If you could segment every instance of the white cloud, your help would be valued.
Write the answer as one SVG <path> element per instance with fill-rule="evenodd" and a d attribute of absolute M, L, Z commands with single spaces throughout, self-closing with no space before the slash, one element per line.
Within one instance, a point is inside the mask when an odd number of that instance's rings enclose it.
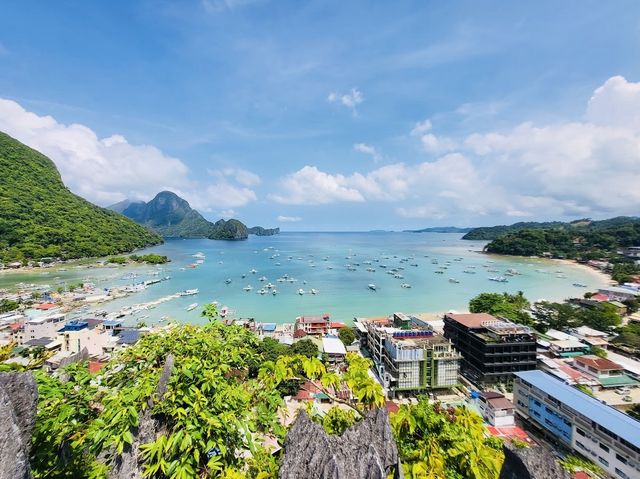
<path fill-rule="evenodd" d="M 158 149 L 149 145 L 131 145 L 123 136 L 115 135 L 101 139 L 88 127 L 78 124 L 63 125 L 50 116 L 41 116 L 27 111 L 14 101 L 4 99 L 0 99 L 0 130 L 48 156 L 55 162 L 66 184 L 71 190 L 88 199 L 103 204 L 118 201 L 127 197 L 133 199 L 149 197 L 163 189 L 185 188 L 188 184 L 188 168 L 182 161 L 164 154 Z"/>
<path fill-rule="evenodd" d="M 309 166 L 287 177 L 282 183 L 280 201 L 296 204 L 379 201 L 395 203 L 396 213 L 405 217 L 440 219 L 453 216 L 477 221 L 478 216 L 525 218 L 530 217 L 574 217 L 637 214 L 640 201 L 640 83 L 632 83 L 621 77 L 613 77 L 597 88 L 588 103 L 584 120 L 537 125 L 528 121 L 503 131 L 487 131 L 474 133 L 459 141 L 434 136 L 429 120 L 417 124 L 412 132 L 429 152 L 440 154 L 433 160 L 415 164 L 395 163 L 365 172 L 334 174 Z"/>
<path fill-rule="evenodd" d="M 338 201 L 357 202 L 363 202 L 365 197 L 357 190 L 347 186 L 347 179 L 341 175 L 331 175 L 323 172 L 314 166 L 307 166 L 283 178 L 280 183 L 280 189 L 284 194 L 269 195 L 273 201 L 284 204 L 326 204 Z"/>
<path fill-rule="evenodd" d="M 374 146 L 363 143 L 357 143 L 353 145 L 354 151 L 360 152 L 368 155 L 372 157 L 375 162 L 381 161 L 382 157 L 378 150 Z"/>
<path fill-rule="evenodd" d="M 343 95 L 333 92 L 329 94 L 327 100 L 331 103 L 338 103 L 350 109 L 354 116 L 357 115 L 357 111 L 356 107 L 364 101 L 364 97 L 360 91 L 356 88 L 354 88 L 348 93 Z"/>
<path fill-rule="evenodd" d="M 419 137 L 423 148 L 426 152 L 434 154 L 441 154 L 455 149 L 456 145 L 454 141 L 449 138 L 435 136 L 431 131 L 433 126 L 431 121 L 428 119 L 421 122 L 418 122 L 411 131 L 409 135 Z"/>
<path fill-rule="evenodd" d="M 250 171 L 238 168 L 233 168 L 229 167 L 219 170 L 208 170 L 209 174 L 219 179 L 227 178 L 231 178 L 241 185 L 246 186 L 258 186 L 261 182 L 261 178 L 256 174 Z"/>
<path fill-rule="evenodd" d="M 236 213 L 236 211 L 232 209 L 225 209 L 227 210 L 220 211 L 218 215 L 223 218 L 226 219 L 232 218 L 235 217 Z"/>
<path fill-rule="evenodd" d="M 276 218 L 278 222 L 297 222 L 302 221 L 303 218 L 296 216 L 288 216 L 280 215 Z"/>
<path fill-rule="evenodd" d="M 113 135 L 101 139 L 88 127 L 78 124 L 67 125 L 60 123 L 50 116 L 41 116 L 26 110 L 13 100 L 0 99 L 0 130 L 48 156 L 54 161 L 66 185 L 73 191 L 83 197 L 98 204 L 107 205 L 127 198 L 149 200 L 159 191 L 170 190 L 187 199 L 194 208 L 207 211 L 243 206 L 256 199 L 255 193 L 247 187 L 259 184 L 259 176 L 245 170 L 235 169 L 220 173 L 213 184 L 190 180 L 188 167 L 180 160 L 165 154 L 156 147 L 149 145 L 132 145 L 121 135 Z"/>

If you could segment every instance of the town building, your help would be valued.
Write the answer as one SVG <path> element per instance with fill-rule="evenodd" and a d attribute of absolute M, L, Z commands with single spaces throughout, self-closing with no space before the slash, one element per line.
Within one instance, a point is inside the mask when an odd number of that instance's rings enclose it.
<path fill-rule="evenodd" d="M 301 316 L 296 318 L 294 331 L 302 331 L 308 335 L 320 335 L 322 336 L 328 333 L 332 329 L 332 325 L 329 314 L 325 314 L 321 316 Z"/>
<path fill-rule="evenodd" d="M 503 427 L 510 427 L 515 426 L 515 407 L 513 403 L 502 394 L 491 391 L 484 391 L 476 394 L 473 402 L 486 422 L 492 426 L 500 428 Z"/>
<path fill-rule="evenodd" d="M 341 340 L 337 337 L 331 336 L 327 336 L 322 338 L 322 349 L 323 353 L 327 356 L 329 363 L 336 364 L 343 363 L 345 360 L 347 352 L 345 347 Z"/>
<path fill-rule="evenodd" d="M 428 390 L 450 388 L 458 384 L 459 361 L 461 357 L 448 339 L 438 334 L 425 322 L 415 317 L 395 312 L 390 318 L 359 319 L 367 331 L 366 337 L 361 338 L 362 345 L 370 354 L 379 377 L 384 387 L 388 389 L 391 397 L 399 393 L 418 393 Z"/>
<path fill-rule="evenodd" d="M 594 329 L 586 326 L 582 326 L 570 329 L 569 334 L 583 342 L 588 345 L 592 347 L 599 347 L 605 349 L 607 349 L 609 345 L 608 339 L 608 334 Z"/>
<path fill-rule="evenodd" d="M 623 301 L 640 297 L 640 293 L 636 290 L 629 288 L 613 286 L 609 286 L 607 287 L 598 289 L 598 293 L 607 296 L 610 300 L 623 302 Z"/>
<path fill-rule="evenodd" d="M 498 318 L 485 313 L 455 314 L 449 313 L 444 316 L 444 334 L 462 355 L 461 372 L 466 378 L 477 384 L 486 384 L 510 382 L 514 372 L 536 369 L 536 335 L 529 327 L 514 323 L 502 318 Z"/>
<path fill-rule="evenodd" d="M 562 382 L 542 371 L 524 371 L 515 373 L 514 390 L 514 402 L 517 414 L 524 418 L 565 447 L 591 460 L 613 477 L 624 479 L 633 479 L 640 476 L 640 422 Z"/>
<path fill-rule="evenodd" d="M 624 371 L 624 367 L 608 359 L 599 357 L 594 355 L 585 355 L 573 359 L 573 367 L 582 372 L 594 377 L 602 388 L 613 388 L 633 386 L 637 386 L 638 382 L 626 375 Z"/>
<path fill-rule="evenodd" d="M 82 321 L 74 320 L 66 323 L 58 332 L 58 337 L 61 344 L 61 351 L 75 354 L 85 350 L 90 357 L 95 357 L 102 356 L 107 350 L 111 350 L 117 339 L 109 332 L 104 332 L 99 328 L 95 327 L 95 323 L 91 328 L 88 321 Z"/>
<path fill-rule="evenodd" d="M 25 324 L 23 338 L 25 342 L 30 340 L 44 337 L 53 338 L 57 337 L 57 332 L 64 324 L 66 318 L 64 314 L 52 314 L 54 315 L 43 316 L 28 320 Z"/>

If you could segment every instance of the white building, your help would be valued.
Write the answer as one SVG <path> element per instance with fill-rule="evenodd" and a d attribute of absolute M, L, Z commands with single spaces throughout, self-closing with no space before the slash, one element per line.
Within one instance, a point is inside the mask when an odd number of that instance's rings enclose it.
<path fill-rule="evenodd" d="M 475 403 L 480 413 L 487 423 L 498 428 L 515 426 L 515 407 L 512 402 L 507 399 L 504 395 L 496 392 L 488 391 L 481 392 L 475 400 Z"/>
<path fill-rule="evenodd" d="M 23 338 L 25 342 L 33 339 L 44 338 L 42 337 L 55 338 L 57 335 L 57 331 L 63 327 L 66 318 L 64 314 L 55 314 L 28 320 L 25 325 Z"/>

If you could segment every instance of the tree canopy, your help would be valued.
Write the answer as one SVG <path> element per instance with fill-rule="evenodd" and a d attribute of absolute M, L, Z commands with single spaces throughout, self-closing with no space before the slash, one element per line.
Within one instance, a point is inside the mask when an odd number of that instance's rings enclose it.
<path fill-rule="evenodd" d="M 531 323 L 531 316 L 524 311 L 531 305 L 520 290 L 517 294 L 501 293 L 482 293 L 472 299 L 469 304 L 469 310 L 473 313 L 487 313 L 496 316 L 500 316 L 518 323 L 527 324 Z"/>

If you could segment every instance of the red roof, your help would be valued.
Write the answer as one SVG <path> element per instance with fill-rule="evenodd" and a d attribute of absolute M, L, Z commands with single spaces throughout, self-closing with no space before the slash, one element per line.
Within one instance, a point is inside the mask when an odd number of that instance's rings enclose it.
<path fill-rule="evenodd" d="M 463 325 L 469 328 L 482 328 L 485 321 L 495 321 L 497 318 L 487 313 L 470 313 L 466 314 L 446 314 L 446 317 Z"/>
<path fill-rule="evenodd" d="M 488 426 L 487 429 L 489 433 L 493 436 L 500 437 L 508 440 L 514 438 L 528 442 L 531 442 L 527 434 L 524 430 L 517 426 L 504 427 L 500 427 Z"/>
<path fill-rule="evenodd" d="M 601 358 L 593 355 L 586 355 L 584 356 L 579 356 L 574 358 L 574 362 L 575 361 L 598 370 L 623 370 L 624 368 L 620 365 L 610 360 L 605 358 Z"/>
<path fill-rule="evenodd" d="M 52 303 L 43 303 L 34 306 L 34 309 L 41 310 L 47 310 L 51 309 L 59 307 L 57 306 L 59 305 Z"/>
<path fill-rule="evenodd" d="M 100 361 L 90 361 L 89 364 L 88 369 L 91 374 L 95 374 L 100 371 L 105 364 L 104 362 Z"/>
<path fill-rule="evenodd" d="M 331 328 L 339 329 L 344 327 L 346 326 L 344 323 L 340 322 L 332 322 L 331 324 Z"/>
<path fill-rule="evenodd" d="M 16 323 L 11 323 L 9 326 L 12 331 L 17 331 L 23 328 L 24 326 L 24 322 L 14 322 Z"/>
<path fill-rule="evenodd" d="M 307 336 L 308 334 L 304 331 L 300 329 L 299 329 L 294 332 L 293 337 L 297 339 L 300 338 Z"/>
<path fill-rule="evenodd" d="M 596 301 L 608 301 L 609 299 L 609 297 L 603 294 L 597 294 L 593 296 L 589 299 Z"/>
<path fill-rule="evenodd" d="M 399 409 L 399 407 L 395 402 L 391 401 L 385 401 L 385 406 L 388 412 L 390 413 L 394 413 L 398 411 Z"/>

